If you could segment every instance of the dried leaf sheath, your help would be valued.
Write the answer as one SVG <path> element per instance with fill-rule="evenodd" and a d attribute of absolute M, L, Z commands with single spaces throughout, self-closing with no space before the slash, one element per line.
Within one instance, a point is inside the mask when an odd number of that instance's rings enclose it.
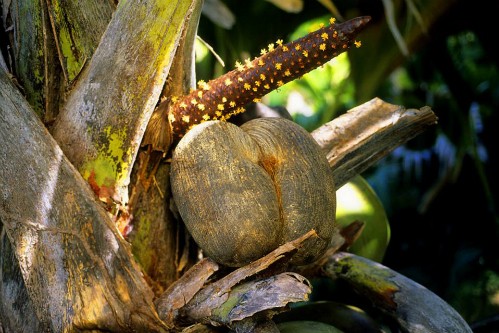
<path fill-rule="evenodd" d="M 332 25 L 324 27 L 288 44 L 282 44 L 281 40 L 269 45 L 269 50 L 262 50 L 263 55 L 251 61 L 247 59 L 244 64 L 236 63 L 236 69 L 214 80 L 207 82 L 200 81 L 197 89 L 175 101 L 171 106 L 168 117 L 171 122 L 174 142 L 178 141 L 187 131 L 193 125 L 204 121 L 218 119 L 226 119 L 233 115 L 244 111 L 244 107 L 247 103 L 257 100 L 268 93 L 288 82 L 293 80 L 322 65 L 339 54 L 347 50 L 353 45 L 360 46 L 359 42 L 355 41 L 356 37 L 369 21 L 370 17 L 362 16 L 337 25 L 331 20 Z"/>

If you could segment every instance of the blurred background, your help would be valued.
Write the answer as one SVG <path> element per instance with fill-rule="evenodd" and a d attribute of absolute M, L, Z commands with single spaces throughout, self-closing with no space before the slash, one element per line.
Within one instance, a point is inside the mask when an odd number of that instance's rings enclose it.
<path fill-rule="evenodd" d="M 391 232 L 391 238 L 382 263 L 422 284 L 450 303 L 477 331 L 499 331 L 499 251 L 494 247 L 499 244 L 498 185 L 498 148 L 493 148 L 499 140 L 499 85 L 496 17 L 499 10 L 499 1 L 429 0 L 260 0 L 248 1 L 226 0 L 206 0 L 200 24 L 196 58 L 197 78 L 208 80 L 234 68 L 235 61 L 259 55 L 261 49 L 280 38 L 286 42 L 298 38 L 334 17 L 340 22 L 361 15 L 370 15 L 373 21 L 360 36 L 362 47 L 341 55 L 326 65 L 266 96 L 262 102 L 272 106 L 285 106 L 296 121 L 310 131 L 329 121 L 353 107 L 377 97 L 390 103 L 412 108 L 429 105 L 439 117 L 439 124 L 402 146 L 363 174 L 382 202 L 387 214 Z M 214 53 L 225 63 L 224 67 Z"/>

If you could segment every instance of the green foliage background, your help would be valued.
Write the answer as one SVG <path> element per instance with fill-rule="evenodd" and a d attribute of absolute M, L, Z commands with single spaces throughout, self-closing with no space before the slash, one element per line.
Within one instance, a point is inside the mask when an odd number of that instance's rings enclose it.
<path fill-rule="evenodd" d="M 459 311 L 478 333 L 497 329 L 499 308 L 499 253 L 495 247 L 499 242 L 498 181 L 496 175 L 499 169 L 496 142 L 498 142 L 499 78 L 498 74 L 499 54 L 493 44 L 497 38 L 493 26 L 499 3 L 483 0 L 471 2 L 462 0 L 446 1 L 388 1 L 394 8 L 393 18 L 408 49 L 408 54 L 404 55 L 387 23 L 386 2 L 369 0 L 345 1 L 336 0 L 335 4 L 345 19 L 360 15 L 369 15 L 373 18 L 369 28 L 360 36 L 363 46 L 335 59 L 331 63 L 265 97 L 263 102 L 273 105 L 286 105 L 292 112 L 295 120 L 310 131 L 353 107 L 377 96 L 391 103 L 417 108 L 430 105 L 439 118 L 439 125 L 399 148 L 364 175 L 379 195 L 387 211 L 392 231 L 392 237 L 383 263 L 421 283 L 442 297 Z M 222 26 L 230 21 L 222 16 L 214 19 L 204 15 L 200 21 L 199 34 L 227 64 L 224 68 L 209 52 L 204 58 L 198 55 L 197 78 L 207 80 L 233 68 L 235 61 L 259 55 L 260 50 L 279 38 L 288 41 L 304 34 L 319 22 L 326 22 L 332 14 L 319 1 L 306 1 L 300 13 L 289 13 L 266 0 L 246 1 L 226 0 L 222 3 L 233 13 L 234 23 L 230 29 Z"/>

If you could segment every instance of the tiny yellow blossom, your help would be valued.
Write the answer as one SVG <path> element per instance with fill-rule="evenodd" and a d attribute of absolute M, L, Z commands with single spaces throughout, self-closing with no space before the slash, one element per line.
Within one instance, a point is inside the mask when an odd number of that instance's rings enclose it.
<path fill-rule="evenodd" d="M 268 44 L 268 48 L 269 52 L 273 51 L 275 46 L 273 45 L 275 44 L 272 43 Z"/>
<path fill-rule="evenodd" d="M 204 80 L 200 80 L 198 83 L 199 88 L 203 89 L 204 90 L 209 90 L 210 88 L 208 84 L 208 82 L 207 84 Z"/>
<path fill-rule="evenodd" d="M 308 51 L 305 50 L 302 52 L 303 56 L 308 57 Z"/>
<path fill-rule="evenodd" d="M 221 111 L 224 110 L 224 105 L 222 104 L 218 104 L 217 107 L 217 109 Z"/>
<path fill-rule="evenodd" d="M 222 112 L 220 111 L 216 111 L 215 114 L 217 118 L 220 118 L 222 116 Z"/>
<path fill-rule="evenodd" d="M 230 86 L 232 83 L 232 82 L 228 77 L 224 82 L 226 86 Z"/>
<path fill-rule="evenodd" d="M 240 77 L 238 77 L 237 81 L 238 79 L 238 82 L 243 82 L 243 79 Z"/>
<path fill-rule="evenodd" d="M 260 74 L 260 79 L 263 81 L 265 81 L 266 77 L 264 74 Z"/>
<path fill-rule="evenodd" d="M 276 62 L 275 67 L 277 70 L 281 70 L 282 66 L 282 63 L 277 63 Z"/>
<path fill-rule="evenodd" d="M 200 104 L 197 105 L 198 109 L 202 111 L 205 110 L 205 105 L 200 103 Z"/>
<path fill-rule="evenodd" d="M 285 73 L 283 74 L 286 76 L 291 76 L 291 71 L 290 73 L 289 69 L 286 69 Z"/>
<path fill-rule="evenodd" d="M 283 44 L 283 40 L 282 39 L 278 39 L 276 42 L 276 43 L 278 46 L 282 46 Z"/>
<path fill-rule="evenodd" d="M 174 103 L 176 103 L 178 100 L 179 99 L 178 96 L 173 96 L 172 98 L 171 96 L 171 101 Z"/>
<path fill-rule="evenodd" d="M 251 85 L 247 83 L 244 83 L 244 89 L 249 90 L 251 89 Z"/>
<path fill-rule="evenodd" d="M 200 99 L 201 99 L 203 95 L 203 91 L 200 90 L 199 92 L 198 90 L 198 94 L 197 94 Z"/>
<path fill-rule="evenodd" d="M 335 24 L 336 20 L 335 18 L 331 18 L 330 17 L 329 22 L 331 25 Z"/>
<path fill-rule="evenodd" d="M 244 65 L 243 65 L 238 61 L 236 61 L 235 65 L 237 70 L 239 71 L 243 71 L 244 69 Z"/>
<path fill-rule="evenodd" d="M 172 123 L 176 120 L 174 114 L 170 113 L 168 115 L 168 120 Z"/>
<path fill-rule="evenodd" d="M 236 103 L 235 101 L 230 101 L 229 105 L 231 106 L 229 107 L 235 107 Z"/>
<path fill-rule="evenodd" d="M 264 87 L 266 89 L 270 89 L 270 88 L 269 84 L 265 84 Z"/>
<path fill-rule="evenodd" d="M 187 108 L 187 104 L 185 102 L 181 102 L 179 106 L 184 109 Z"/>
<path fill-rule="evenodd" d="M 327 44 L 324 43 L 320 44 L 319 48 L 321 51 L 325 51 L 326 49 L 326 45 Z"/>
<path fill-rule="evenodd" d="M 268 51 L 264 48 L 265 49 L 261 49 L 260 53 L 261 55 L 265 55 L 267 52 Z"/>
<path fill-rule="evenodd" d="M 287 52 L 289 50 L 287 46 L 285 45 L 284 44 L 282 48 L 283 52 Z"/>
<path fill-rule="evenodd" d="M 191 118 L 187 115 L 183 115 L 182 117 L 182 121 L 186 123 L 189 123 L 190 119 Z"/>
<path fill-rule="evenodd" d="M 249 59 L 245 59 L 245 63 L 248 69 L 249 68 L 254 68 L 254 66 L 250 59 L 248 58 Z"/>
<path fill-rule="evenodd" d="M 197 104 L 197 100 L 193 98 L 191 101 L 191 104 L 196 105 Z"/>
<path fill-rule="evenodd" d="M 223 103 L 227 102 L 227 98 L 226 97 L 222 97 L 222 101 Z"/>
<path fill-rule="evenodd" d="M 362 44 L 361 41 L 359 41 L 355 40 L 354 43 L 357 48 L 361 47 Z"/>
<path fill-rule="evenodd" d="M 264 66 L 265 64 L 263 60 L 261 59 L 259 59 L 258 64 L 260 66 Z"/>
<path fill-rule="evenodd" d="M 203 120 L 208 121 L 210 118 L 211 117 L 207 114 L 205 114 L 202 116 Z"/>
<path fill-rule="evenodd" d="M 285 84 L 284 83 L 282 80 L 281 81 L 280 79 L 277 83 L 277 86 L 280 87 Z"/>
<path fill-rule="evenodd" d="M 328 34 L 325 32 L 321 34 L 321 37 L 323 41 L 326 41 L 328 38 Z"/>
<path fill-rule="evenodd" d="M 253 101 L 254 102 L 256 103 L 261 101 L 261 98 L 254 98 Z"/>
<path fill-rule="evenodd" d="M 258 87 L 259 87 L 261 83 L 261 82 L 257 80 L 253 83 Z"/>

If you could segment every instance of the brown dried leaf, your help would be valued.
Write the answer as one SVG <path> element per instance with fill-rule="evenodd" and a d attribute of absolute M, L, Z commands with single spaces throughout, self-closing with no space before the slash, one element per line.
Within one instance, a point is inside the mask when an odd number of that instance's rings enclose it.
<path fill-rule="evenodd" d="M 189 270 L 179 279 L 172 284 L 155 302 L 156 308 L 159 316 L 166 322 L 173 324 L 173 320 L 178 310 L 188 303 L 193 297 L 202 287 L 212 274 L 219 269 L 218 264 L 208 258 L 207 258 L 200 261 Z"/>
<path fill-rule="evenodd" d="M 187 321 L 198 321 L 204 318 L 210 318 L 214 310 L 222 306 L 226 302 L 229 297 L 230 291 L 238 284 L 242 281 L 264 270 L 273 264 L 280 260 L 288 260 L 291 258 L 290 254 L 295 252 L 301 246 L 304 241 L 313 236 L 317 237 L 316 231 L 313 230 L 300 237 L 279 247 L 267 255 L 251 263 L 232 272 L 221 279 L 207 286 L 197 293 L 188 304 L 179 311 L 182 318 Z M 159 315 L 163 320 L 167 319 L 161 311 Z"/>
<path fill-rule="evenodd" d="M 277 308 L 281 308 L 292 302 L 306 301 L 311 291 L 311 285 L 304 277 L 296 273 L 286 272 L 267 278 L 249 282 L 239 285 L 232 290 L 224 303 L 212 311 L 212 315 L 208 319 L 212 321 L 229 325 L 234 321 L 238 321 L 252 316 L 263 311 Z"/>

